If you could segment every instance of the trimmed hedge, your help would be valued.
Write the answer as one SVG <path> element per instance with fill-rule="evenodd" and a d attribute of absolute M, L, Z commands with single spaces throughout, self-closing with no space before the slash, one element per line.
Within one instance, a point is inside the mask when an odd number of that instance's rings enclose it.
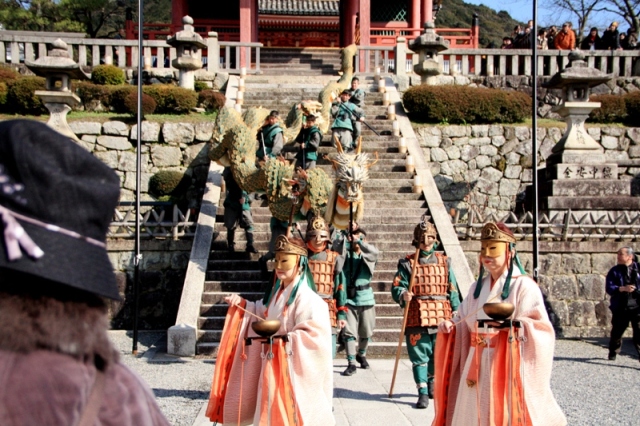
<path fill-rule="evenodd" d="M 637 120 L 640 115 L 640 91 L 639 91 L 629 93 L 624 97 L 627 115 L 628 118 Z M 637 126 L 637 122 L 633 122 L 632 125 Z"/>
<path fill-rule="evenodd" d="M 178 197 L 183 194 L 188 188 L 190 184 L 190 179 L 182 172 L 174 170 L 163 170 L 154 174 L 149 181 L 149 193 L 157 198 L 166 197 Z"/>
<path fill-rule="evenodd" d="M 5 83 L 18 79 L 20 76 L 20 74 L 12 69 L 7 67 L 0 67 L 0 81 L 1 83 Z"/>
<path fill-rule="evenodd" d="M 45 78 L 41 77 L 23 77 L 9 82 L 8 81 L 7 105 L 11 105 L 12 112 L 23 115 L 40 115 L 48 112 L 41 99 L 35 95 L 35 91 L 40 90 L 45 90 L 46 87 Z"/>
<path fill-rule="evenodd" d="M 109 85 L 121 85 L 125 83 L 125 76 L 123 70 L 113 65 L 99 65 L 94 67 L 92 72 L 91 77 L 92 82 L 96 84 Z"/>
<path fill-rule="evenodd" d="M 97 101 L 101 102 L 103 106 L 108 107 L 111 90 L 110 91 L 111 86 L 107 86 L 94 84 L 88 81 L 73 81 L 74 92 L 77 94 L 85 108 L 93 101 Z"/>
<path fill-rule="evenodd" d="M 589 116 L 589 121 L 597 123 L 604 123 L 623 122 L 627 116 L 627 110 L 625 104 L 625 97 L 623 96 L 607 94 L 599 95 L 590 96 L 589 101 L 592 102 L 601 102 L 601 107 L 592 111 Z"/>
<path fill-rule="evenodd" d="M 194 89 L 196 92 L 200 92 L 204 90 L 206 90 L 210 88 L 206 82 L 202 81 L 195 81 L 194 85 Z"/>
<path fill-rule="evenodd" d="M 213 112 L 217 111 L 225 105 L 226 101 L 226 97 L 220 92 L 210 89 L 200 91 L 198 94 L 198 104 L 208 112 Z"/>
<path fill-rule="evenodd" d="M 531 114 L 531 97 L 526 94 L 519 92 L 496 89 L 475 88 L 464 86 L 435 86 L 421 85 L 409 88 L 403 96 L 403 103 L 413 120 L 418 121 L 436 123 L 465 124 L 514 123 L 521 122 Z"/>
<path fill-rule="evenodd" d="M 142 111 L 143 115 L 147 115 L 155 113 L 156 108 L 156 103 L 154 99 L 150 96 L 144 93 L 142 95 Z M 127 110 L 127 112 L 133 115 L 137 114 L 138 101 L 138 97 L 137 93 L 132 93 L 127 95 L 124 101 L 124 105 Z"/>
<path fill-rule="evenodd" d="M 117 113 L 128 113 L 128 110 L 126 106 L 125 101 L 130 95 L 137 96 L 137 87 L 128 85 L 122 85 L 120 86 L 114 86 L 110 88 L 110 92 L 109 99 L 107 104 L 110 109 Z"/>
<path fill-rule="evenodd" d="M 144 92 L 153 97 L 156 102 L 157 106 L 156 112 L 160 114 L 182 114 L 189 113 L 197 104 L 198 95 L 194 91 L 170 85 L 152 85 L 143 87 Z"/>

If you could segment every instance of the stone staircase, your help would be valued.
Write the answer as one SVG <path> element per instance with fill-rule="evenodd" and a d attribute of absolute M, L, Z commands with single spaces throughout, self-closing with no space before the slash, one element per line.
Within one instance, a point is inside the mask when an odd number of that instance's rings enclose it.
<path fill-rule="evenodd" d="M 320 75 L 335 76 L 340 69 L 340 50 L 336 48 L 276 48 L 262 47 L 260 51 L 260 68 L 264 75 L 297 75 L 316 76 Z"/>
<path fill-rule="evenodd" d="M 372 284 L 375 293 L 377 318 L 376 329 L 369 352 L 370 357 L 391 357 L 395 355 L 403 311 L 393 301 L 390 294 L 390 287 L 396 271 L 398 259 L 414 251 L 411 245 L 413 228 L 428 208 L 423 195 L 412 193 L 412 176 L 405 171 L 404 155 L 399 153 L 397 147 L 397 138 L 391 135 L 392 125 L 385 115 L 386 109 L 382 104 L 382 95 L 372 91 L 376 87 L 370 79 L 361 78 L 361 85 L 367 90 L 366 105 L 367 122 L 382 135 L 378 136 L 363 125 L 363 151 L 371 153 L 378 152 L 379 162 L 370 169 L 370 179 L 364 184 L 365 200 L 365 218 L 360 224 L 367 232 L 367 239 L 381 251 Z M 237 292 L 248 299 L 254 300 L 262 297 L 266 283 L 261 282 L 257 260 L 260 254 L 244 253 L 246 243 L 242 229 L 236 229 L 236 253 L 227 253 L 226 230 L 222 222 L 223 209 L 219 209 L 200 312 L 197 354 L 214 354 L 221 336 L 227 306 L 222 299 L 231 292 Z M 316 98 L 326 79 L 310 80 L 302 87 L 295 81 L 286 83 L 268 78 L 269 84 L 260 76 L 248 78 L 245 95 L 246 105 L 261 105 L 267 108 L 284 110 L 303 98 Z M 261 253 L 267 250 L 270 235 L 269 228 L 270 213 L 265 201 L 253 201 L 252 212 L 255 224 L 255 246 Z M 324 137 L 320 150 L 321 155 L 335 151 L 330 144 L 330 133 Z M 331 176 L 331 164 L 321 158 L 317 164 Z M 304 233 L 306 224 L 300 223 Z"/>

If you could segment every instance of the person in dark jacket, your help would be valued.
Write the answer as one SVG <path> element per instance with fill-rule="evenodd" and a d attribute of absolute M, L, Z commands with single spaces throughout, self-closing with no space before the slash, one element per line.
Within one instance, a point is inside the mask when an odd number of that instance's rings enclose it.
<path fill-rule="evenodd" d="M 612 313 L 612 326 L 609 345 L 609 360 L 615 360 L 617 355 L 620 351 L 623 334 L 631 322 L 633 333 L 633 342 L 640 357 L 640 291 L 638 287 L 640 276 L 638 264 L 634 259 L 634 250 L 630 247 L 623 247 L 617 251 L 617 265 L 610 269 L 606 278 L 606 291 L 610 296 L 610 309 Z"/>
<path fill-rule="evenodd" d="M 0 426 L 58 426 L 62 425 L 87 426 L 170 426 L 156 403 L 151 389 L 132 371 L 120 361 L 118 351 L 109 340 L 108 300 L 119 301 L 125 285 L 119 290 L 106 247 L 106 236 L 120 196 L 120 180 L 114 171 L 72 140 L 43 123 L 30 120 L 11 120 L 0 123 L 0 220 L 3 231 L 0 235 L 0 346 Z"/>
<path fill-rule="evenodd" d="M 602 49 L 607 50 L 622 50 L 620 44 L 618 27 L 618 23 L 615 21 L 610 24 L 607 30 L 605 30 L 601 39 L 602 45 Z"/>
<path fill-rule="evenodd" d="M 234 178 L 230 168 L 225 168 L 223 175 L 226 185 L 227 193 L 223 204 L 225 208 L 224 213 L 224 224 L 227 229 L 227 234 L 228 250 L 231 252 L 235 251 L 235 230 L 237 226 L 245 230 L 246 241 L 247 243 L 245 251 L 251 253 L 256 253 L 258 252 L 254 245 L 253 222 L 250 206 L 251 201 L 248 193 L 240 188 Z"/>
<path fill-rule="evenodd" d="M 598 50 L 602 49 L 602 44 L 600 36 L 598 34 L 598 29 L 594 26 L 590 31 L 589 35 L 585 37 L 582 41 L 580 45 L 580 50 Z"/>
<path fill-rule="evenodd" d="M 318 156 L 317 151 L 320 145 L 322 139 L 322 135 L 316 124 L 316 118 L 313 114 L 306 117 L 306 121 L 295 140 L 299 144 L 300 148 L 296 155 L 296 168 L 299 167 L 305 170 L 313 169 L 315 167 Z"/>

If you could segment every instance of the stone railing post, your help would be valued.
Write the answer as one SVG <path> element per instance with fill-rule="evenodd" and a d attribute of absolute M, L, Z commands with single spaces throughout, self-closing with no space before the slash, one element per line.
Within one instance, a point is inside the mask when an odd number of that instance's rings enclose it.
<path fill-rule="evenodd" d="M 208 72 L 219 72 L 219 60 L 220 56 L 219 45 L 218 32 L 208 32 L 208 37 L 206 40 L 208 54 L 207 67 Z"/>
<path fill-rule="evenodd" d="M 406 39 L 403 37 L 397 37 L 395 49 L 394 53 L 395 55 L 395 59 L 394 71 L 396 76 L 401 75 L 406 75 L 406 66 L 407 50 Z"/>

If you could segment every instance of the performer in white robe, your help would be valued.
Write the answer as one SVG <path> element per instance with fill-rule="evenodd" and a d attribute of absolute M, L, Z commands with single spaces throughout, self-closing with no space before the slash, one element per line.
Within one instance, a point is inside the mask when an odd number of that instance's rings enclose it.
<path fill-rule="evenodd" d="M 557 426 L 566 425 L 566 420 L 554 398 L 550 388 L 550 378 L 552 366 L 555 334 L 545 309 L 541 291 L 535 282 L 515 268 L 515 237 L 504 224 L 488 223 L 482 229 L 481 264 L 489 273 L 472 286 L 469 293 L 460 306 L 456 317 L 440 324 L 436 357 L 436 416 L 433 425 L 466 426 L 470 425 Z M 499 324 L 491 321 L 482 308 L 485 303 L 511 302 L 515 309 L 510 318 L 521 323 L 521 329 L 496 328 Z M 477 320 L 487 320 L 488 326 L 479 328 Z"/>
<path fill-rule="evenodd" d="M 297 425 L 314 426 L 335 425 L 332 410 L 333 378 L 331 346 L 331 328 L 327 304 L 315 293 L 306 268 L 306 247 L 302 240 L 280 236 L 276 242 L 276 281 L 272 289 L 262 301 L 250 302 L 237 295 L 230 296 L 225 299 L 231 306 L 226 320 L 217 360 L 211 395 L 206 415 L 212 420 L 228 425 L 249 425 L 290 426 Z M 262 318 L 281 320 L 281 327 L 275 336 L 286 336 L 286 340 L 275 337 L 272 347 L 257 340 L 248 345 L 245 337 L 257 337 L 250 325 L 256 318 L 240 310 L 238 306 Z M 274 358 L 268 357 L 271 349 Z"/>

